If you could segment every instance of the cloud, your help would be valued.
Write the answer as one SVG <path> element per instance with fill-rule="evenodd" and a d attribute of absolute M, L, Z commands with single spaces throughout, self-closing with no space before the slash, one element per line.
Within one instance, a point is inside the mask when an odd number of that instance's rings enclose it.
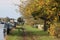
<path fill-rule="evenodd" d="M 0 18 L 2 16 L 3 17 L 7 16 L 11 17 L 9 16 L 16 18 L 20 15 L 19 14 L 15 12 L 17 11 L 14 11 L 18 8 L 13 4 L 19 4 L 19 1 L 15 0 L 0 0 Z M 11 15 L 8 15 L 9 14 Z"/>
<path fill-rule="evenodd" d="M 0 0 L 0 6 L 5 5 L 3 6 L 8 5 L 19 4 L 21 2 L 18 0 L 19 1 L 15 0 Z"/>

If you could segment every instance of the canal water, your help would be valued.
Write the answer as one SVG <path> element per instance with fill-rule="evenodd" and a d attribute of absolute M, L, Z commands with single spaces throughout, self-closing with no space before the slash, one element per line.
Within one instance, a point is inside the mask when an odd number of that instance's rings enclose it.
<path fill-rule="evenodd" d="M 4 32 L 4 24 L 0 24 L 0 40 L 4 40 L 4 35 L 3 30 Z"/>

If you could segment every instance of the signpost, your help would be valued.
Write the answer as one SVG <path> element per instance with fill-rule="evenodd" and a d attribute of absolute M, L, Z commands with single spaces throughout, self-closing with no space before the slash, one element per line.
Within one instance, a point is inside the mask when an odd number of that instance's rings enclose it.
<path fill-rule="evenodd" d="M 0 24 L 0 40 L 4 40 L 4 35 L 3 30 L 4 32 L 4 24 Z"/>

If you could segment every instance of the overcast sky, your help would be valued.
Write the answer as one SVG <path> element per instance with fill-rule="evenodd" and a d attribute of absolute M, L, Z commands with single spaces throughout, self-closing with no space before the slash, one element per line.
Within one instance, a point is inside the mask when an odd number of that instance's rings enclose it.
<path fill-rule="evenodd" d="M 18 9 L 17 5 L 16 7 L 15 4 L 19 4 L 19 0 L 0 0 L 0 17 L 6 17 L 15 18 L 15 19 L 19 17 L 20 16 L 21 16 L 19 12 L 16 12 L 16 9 Z"/>

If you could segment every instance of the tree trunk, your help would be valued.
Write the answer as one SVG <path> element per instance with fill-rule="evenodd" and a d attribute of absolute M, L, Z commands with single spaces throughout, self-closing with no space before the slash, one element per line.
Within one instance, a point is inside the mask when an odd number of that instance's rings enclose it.
<path fill-rule="evenodd" d="M 46 24 L 47 21 L 45 19 L 44 24 L 44 31 L 47 31 L 48 29 L 47 22 Z"/>

